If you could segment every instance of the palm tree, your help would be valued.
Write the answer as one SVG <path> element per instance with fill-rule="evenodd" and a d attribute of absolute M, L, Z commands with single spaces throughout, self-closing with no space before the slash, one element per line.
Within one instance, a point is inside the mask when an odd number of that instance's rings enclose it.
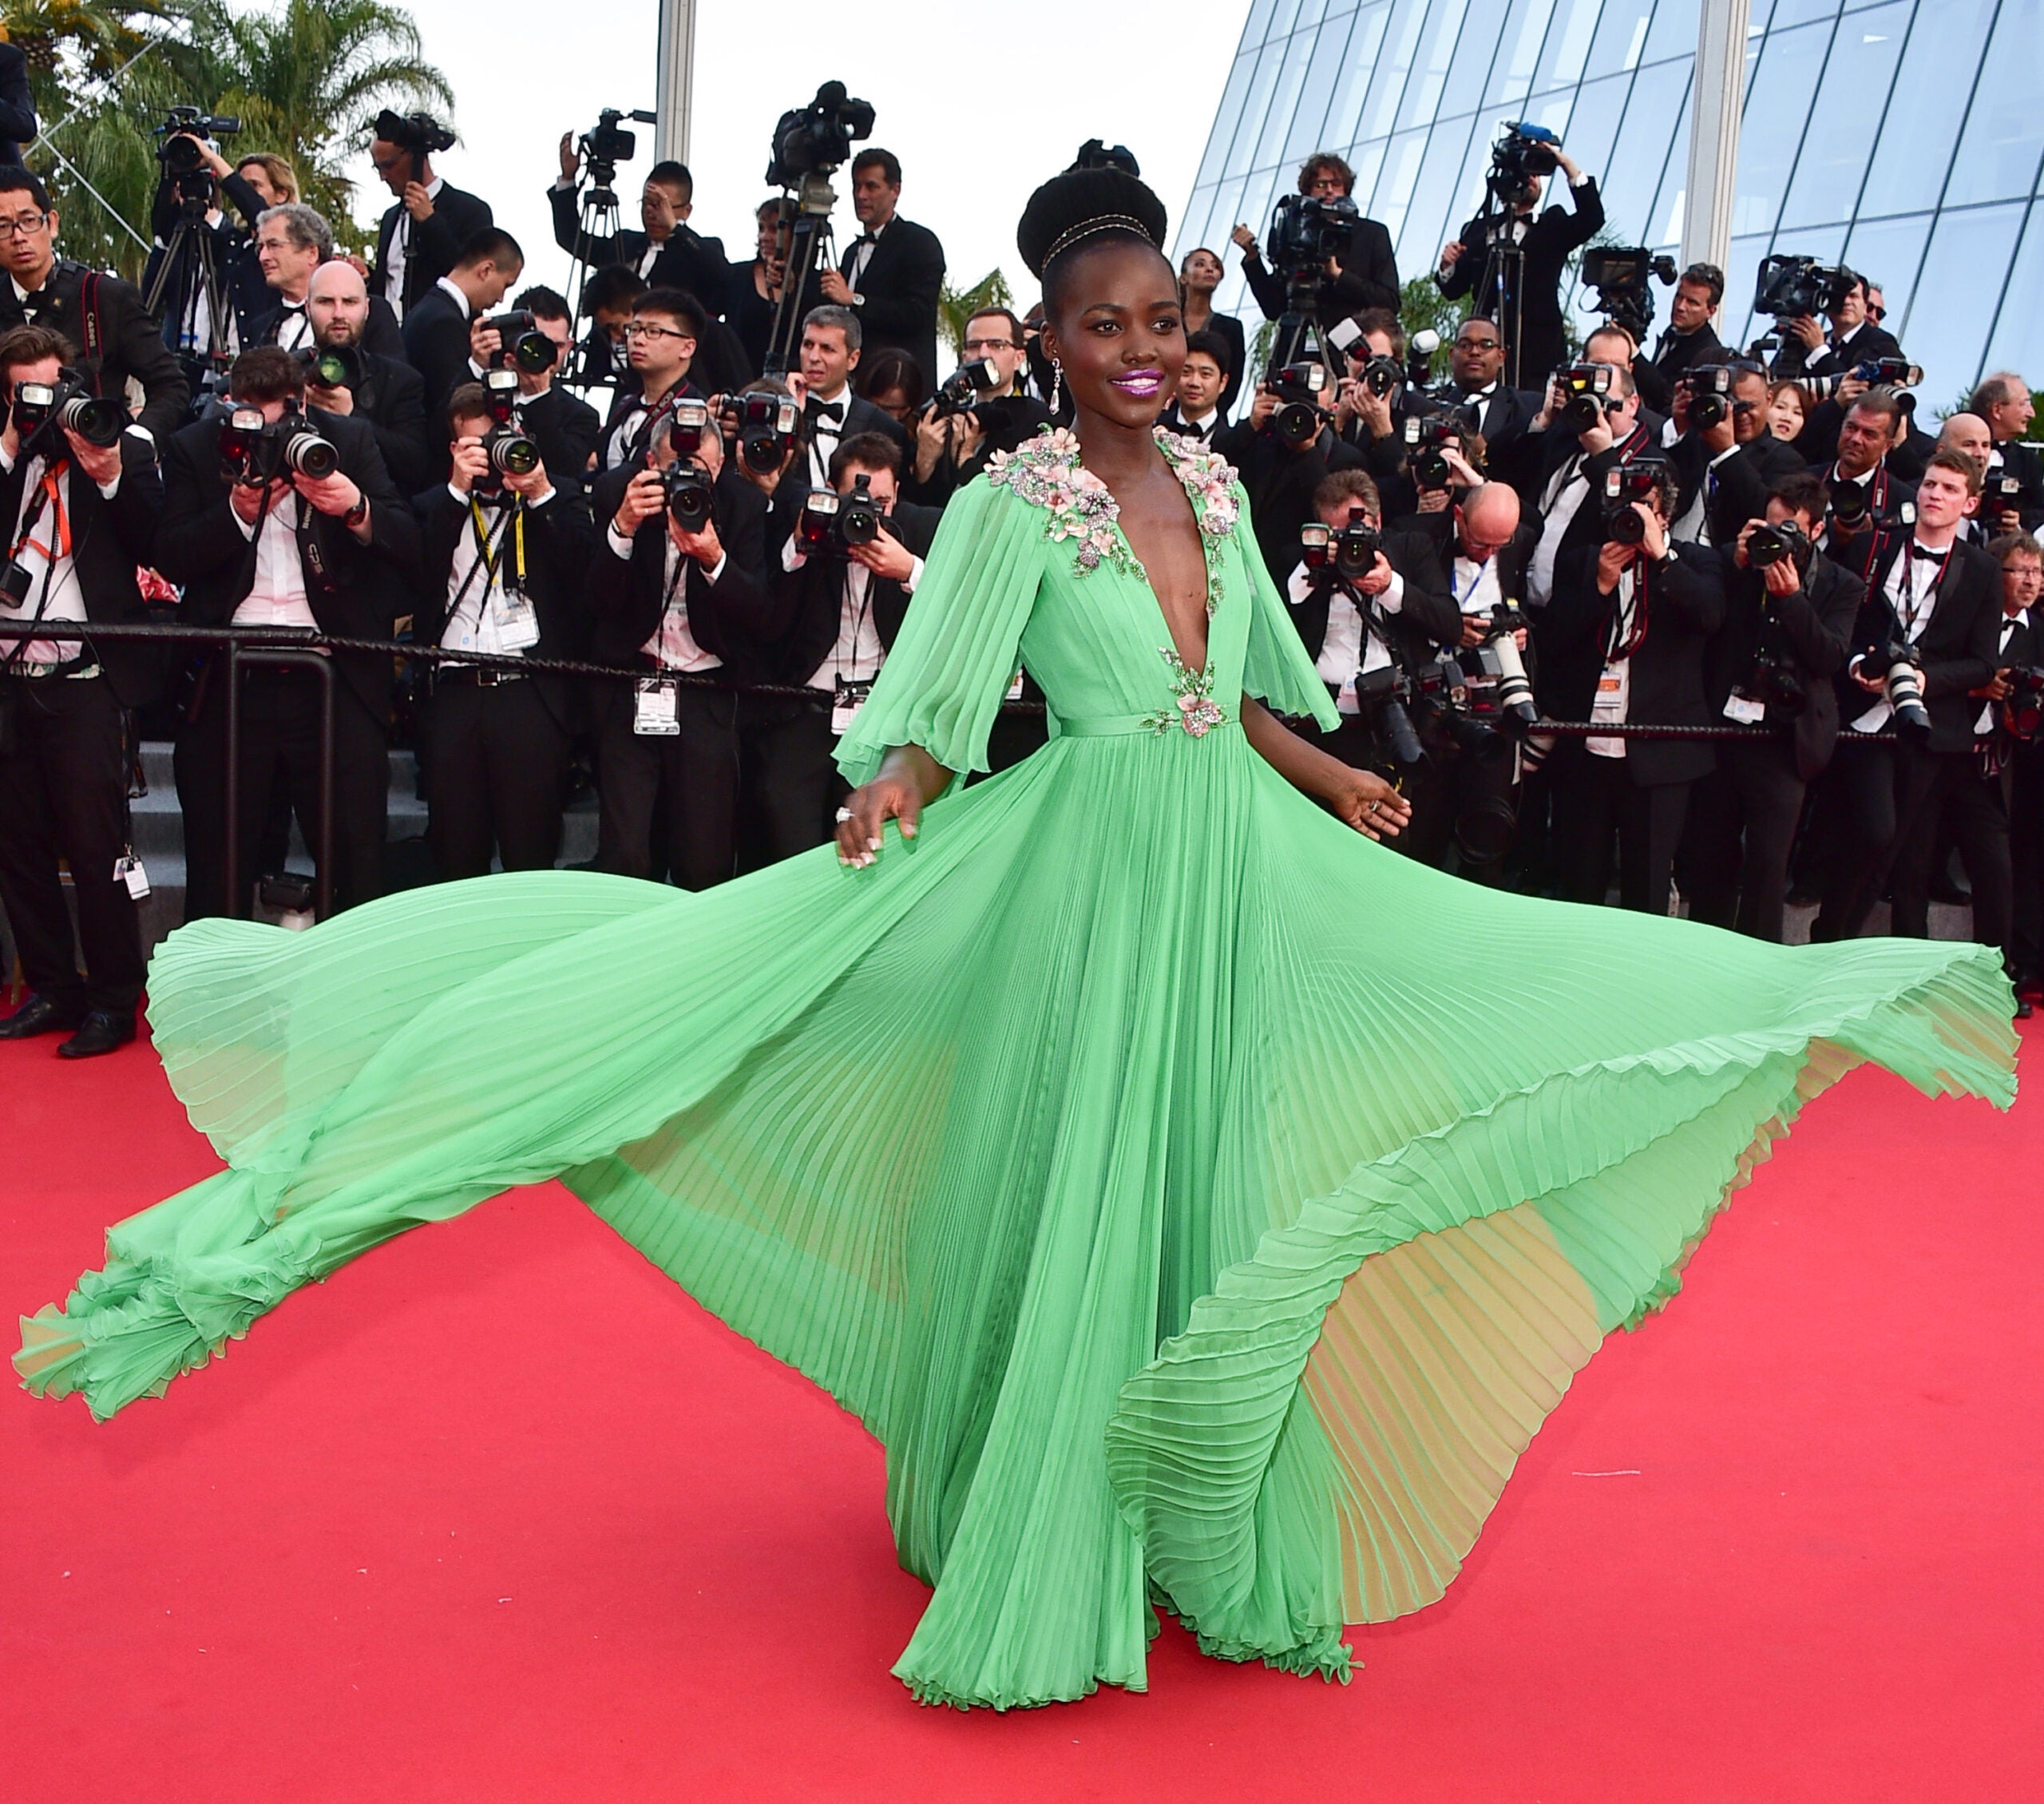
<path fill-rule="evenodd" d="M 1012 305 L 1012 293 L 1003 272 L 996 268 L 968 289 L 959 290 L 945 284 L 941 287 L 938 310 L 938 329 L 955 354 L 962 359 L 962 346 L 967 324 L 974 314 L 984 307 Z"/>

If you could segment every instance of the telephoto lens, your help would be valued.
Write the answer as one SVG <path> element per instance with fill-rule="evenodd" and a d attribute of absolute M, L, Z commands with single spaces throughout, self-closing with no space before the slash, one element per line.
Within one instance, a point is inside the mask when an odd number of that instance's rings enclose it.
<path fill-rule="evenodd" d="M 1523 622 L 1508 603 L 1499 603 L 1493 610 L 1492 627 L 1481 648 L 1486 664 L 1495 664 L 1496 680 L 1495 701 L 1503 723 L 1523 731 L 1539 717 L 1532 689 L 1516 640 L 1516 630 Z"/>
<path fill-rule="evenodd" d="M 485 434 L 482 442 L 492 469 L 501 474 L 528 475 L 540 466 L 541 452 L 535 441 L 513 426 L 495 425 Z"/>
<path fill-rule="evenodd" d="M 1922 673 L 1915 661 L 1916 653 L 1905 640 L 1891 640 L 1887 644 L 1876 647 L 1864 655 L 1860 667 L 1863 674 L 1884 679 L 1885 696 L 1893 712 L 1898 728 L 1919 734 L 1928 734 L 1931 723 L 1923 701 Z"/>
<path fill-rule="evenodd" d="M 554 340 L 539 329 L 537 318 L 531 311 L 521 310 L 487 319 L 484 323 L 485 328 L 496 330 L 499 336 L 498 361 L 508 361 L 528 375 L 537 375 L 553 367 L 560 350 Z"/>
<path fill-rule="evenodd" d="M 74 433 L 89 443 L 101 449 L 116 445 L 129 422 L 125 406 L 117 399 L 73 394 L 58 402 L 56 416 L 59 426 Z"/>
<path fill-rule="evenodd" d="M 338 469 L 338 451 L 331 443 L 311 426 L 287 421 L 281 422 L 280 466 L 316 480 L 332 475 Z"/>
<path fill-rule="evenodd" d="M 1404 700 L 1411 688 L 1393 666 L 1386 665 L 1357 676 L 1355 687 L 1359 710 L 1370 719 L 1377 736 L 1398 765 L 1407 769 L 1423 763 L 1426 755 Z"/>
<path fill-rule="evenodd" d="M 307 368 L 308 380 L 326 389 L 352 391 L 360 385 L 362 371 L 358 354 L 352 345 L 311 347 L 302 354 Z"/>

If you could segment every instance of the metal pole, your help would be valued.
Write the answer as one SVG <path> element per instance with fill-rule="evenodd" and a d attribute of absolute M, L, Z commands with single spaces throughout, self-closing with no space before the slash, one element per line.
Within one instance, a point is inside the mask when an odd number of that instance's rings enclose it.
<path fill-rule="evenodd" d="M 1722 269 L 1729 256 L 1737 165 L 1749 0 L 1699 0 L 1698 35 L 1691 97 L 1692 133 L 1689 149 L 1682 251 L 1683 264 L 1706 260 Z"/>
<path fill-rule="evenodd" d="M 660 0 L 655 137 L 657 159 L 687 162 L 691 105 L 695 0 Z"/>

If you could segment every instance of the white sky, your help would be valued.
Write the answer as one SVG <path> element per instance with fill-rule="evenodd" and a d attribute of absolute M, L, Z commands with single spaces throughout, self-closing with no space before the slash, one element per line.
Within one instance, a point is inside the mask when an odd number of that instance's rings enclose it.
<path fill-rule="evenodd" d="M 1026 303 L 1035 293 L 1014 248 L 1014 227 L 1030 192 L 1094 136 L 1130 146 L 1176 223 L 1189 192 L 1247 10 L 1247 0 L 1223 0 L 1195 14 L 1149 5 L 1084 6 L 1049 0 L 1023 9 L 996 40 L 991 13 L 920 0 L 823 5 L 808 0 L 699 0 L 690 164 L 695 181 L 695 228 L 723 240 L 735 260 L 751 257 L 753 207 L 771 192 L 763 180 L 770 133 L 780 111 L 808 101 L 822 81 L 836 77 L 877 109 L 873 141 L 896 153 L 905 169 L 901 212 L 938 232 L 953 283 L 969 284 L 998 265 Z M 656 0 L 597 0 L 590 12 L 537 0 L 406 0 L 423 34 L 425 54 L 450 80 L 461 142 L 435 165 L 456 185 L 483 194 L 526 252 L 529 278 L 561 283 L 568 260 L 553 244 L 544 191 L 557 173 L 557 142 L 563 129 L 587 130 L 602 107 L 654 106 Z M 618 172 L 626 225 L 636 226 L 636 192 L 652 158 L 650 128 L 640 127 L 640 157 Z M 356 212 L 372 221 L 390 202 L 363 155 L 358 160 Z M 838 174 L 838 238 L 854 236 L 847 169 Z"/>

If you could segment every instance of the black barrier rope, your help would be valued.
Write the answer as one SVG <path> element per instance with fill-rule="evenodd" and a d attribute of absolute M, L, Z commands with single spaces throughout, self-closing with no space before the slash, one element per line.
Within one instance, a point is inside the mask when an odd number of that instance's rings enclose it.
<path fill-rule="evenodd" d="M 237 644 L 247 650 L 314 650 L 370 653 L 424 663 L 618 680 L 636 680 L 653 673 L 651 665 L 617 667 L 582 660 L 451 649 L 402 641 L 369 640 L 298 628 L 43 621 L 0 623 L 0 641 L 30 639 L 53 640 L 133 640 L 223 646 Z M 1773 741 L 1786 729 L 1732 724 L 1693 725 L 1543 720 L 1531 723 L 1524 735 L 1536 738 L 1606 736 L 1673 741 Z M 713 673 L 667 671 L 659 673 L 677 684 L 824 704 L 832 700 L 830 694 L 804 685 L 732 682 Z M 1040 716 L 1048 713 L 1044 703 L 1004 700 L 1002 712 Z M 1897 735 L 1887 732 L 1853 735 L 1855 743 L 1888 743 Z"/>

